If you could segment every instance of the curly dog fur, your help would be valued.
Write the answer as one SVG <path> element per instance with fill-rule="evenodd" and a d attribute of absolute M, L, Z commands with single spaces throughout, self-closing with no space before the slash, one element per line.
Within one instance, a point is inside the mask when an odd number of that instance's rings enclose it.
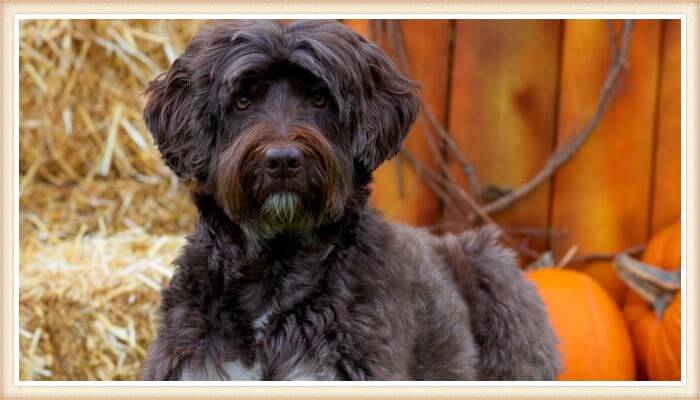
<path fill-rule="evenodd" d="M 395 155 L 419 111 L 418 85 L 399 73 L 378 47 L 342 25 L 334 22 L 304 21 L 287 24 L 269 21 L 222 22 L 202 29 L 168 71 L 150 84 L 144 117 L 165 162 L 180 178 L 194 180 L 193 198 L 199 212 L 196 225 L 175 264 L 177 271 L 162 292 L 159 327 L 141 372 L 144 380 L 242 379 L 261 380 L 553 380 L 560 368 L 555 338 L 537 291 L 518 268 L 513 253 L 500 245 L 494 232 L 488 229 L 441 237 L 384 220 L 367 204 L 372 172 L 385 160 Z"/>

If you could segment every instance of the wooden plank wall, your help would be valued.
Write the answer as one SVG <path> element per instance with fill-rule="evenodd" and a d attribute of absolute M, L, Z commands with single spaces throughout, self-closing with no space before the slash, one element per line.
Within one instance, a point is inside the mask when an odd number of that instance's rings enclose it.
<path fill-rule="evenodd" d="M 576 243 L 582 252 L 599 251 L 614 251 L 643 242 L 647 235 L 650 200 L 650 192 L 659 51 L 660 25 L 659 21 L 640 21 L 635 24 L 628 58 L 630 67 L 613 103 L 587 142 L 567 165 L 563 166 L 554 176 L 552 227 L 568 230 L 569 235 L 563 240 L 552 241 L 554 252 L 560 254 Z M 558 144 L 565 143 L 579 131 L 594 109 L 610 60 L 608 29 L 604 21 L 573 21 L 568 23 L 564 41 L 559 113 Z"/>
<path fill-rule="evenodd" d="M 560 21 L 467 21 L 457 21 L 455 36 L 455 59 L 452 71 L 452 90 L 449 129 L 460 148 L 477 173 L 479 183 L 482 188 L 510 189 L 522 184 L 537 172 L 550 153 L 554 142 L 556 122 L 557 77 L 559 68 L 561 25 Z M 493 216 L 503 227 L 546 227 L 548 223 L 550 185 L 545 183 L 512 207 Z M 467 181 L 458 164 L 451 158 L 450 165 L 454 176 L 460 177 L 461 186 L 468 187 Z M 542 248 L 547 244 L 541 240 L 531 245 Z"/>
<path fill-rule="evenodd" d="M 407 56 L 410 62 L 409 75 L 414 79 L 420 81 L 422 97 L 426 107 L 430 107 L 443 125 L 446 121 L 446 105 L 448 98 L 448 74 L 450 51 L 451 20 L 429 20 L 427 21 L 400 21 Z M 412 167 L 399 157 L 395 157 L 382 165 L 374 174 L 372 203 L 382 210 L 389 220 L 401 221 L 420 226 L 434 225 L 439 215 L 439 203 L 437 198 Z M 404 144 L 405 148 L 430 169 L 437 170 L 439 161 L 433 158 L 429 149 L 426 145 L 424 115 L 420 115 Z M 384 47 L 389 55 L 393 57 L 384 25 L 374 23 L 373 29 L 369 20 L 348 20 L 347 24 Z"/>
<path fill-rule="evenodd" d="M 681 187 L 680 174 L 681 164 L 680 160 L 681 146 L 680 130 L 681 126 L 681 85 L 680 64 L 681 59 L 680 44 L 680 23 L 676 21 L 665 21 L 662 26 L 662 38 L 659 99 L 657 106 L 657 126 L 655 140 L 655 155 L 652 194 L 652 204 L 650 220 L 650 232 L 655 232 L 675 221 L 679 216 Z"/>
<path fill-rule="evenodd" d="M 540 169 L 550 154 L 579 132 L 593 111 L 610 59 L 610 22 L 595 20 L 512 20 L 490 21 L 468 20 L 419 20 L 400 22 L 412 78 L 422 81 L 424 102 L 446 128 L 476 172 L 483 189 L 509 190 L 523 183 Z M 513 206 L 492 216 L 504 227 L 537 230 L 555 229 L 566 234 L 529 239 L 528 245 L 536 250 L 553 249 L 556 259 L 576 244 L 580 253 L 617 251 L 644 242 L 651 234 L 680 217 L 680 21 L 639 20 L 634 23 L 626 76 L 605 116 L 579 152 L 548 181 Z M 420 227 L 456 220 L 454 210 L 441 203 L 408 163 L 395 157 L 376 171 L 372 202 L 390 219 Z M 438 162 L 445 162 L 467 191 L 468 184 L 455 160 L 444 154 L 443 160 L 435 160 L 426 146 L 423 114 L 407 138 L 405 147 L 428 168 L 438 172 Z M 385 48 L 392 58 L 388 34 L 377 21 L 353 20 L 344 22 Z M 619 31 L 620 23 L 612 23 Z"/>

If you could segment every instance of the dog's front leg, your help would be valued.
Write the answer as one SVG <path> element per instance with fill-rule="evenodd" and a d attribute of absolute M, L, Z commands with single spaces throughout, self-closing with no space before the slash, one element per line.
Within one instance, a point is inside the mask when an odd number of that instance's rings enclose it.
<path fill-rule="evenodd" d="M 170 343 L 161 339 L 159 334 L 149 347 L 143 366 L 140 373 L 140 380 L 151 381 L 180 380 L 183 366 L 188 362 L 189 356 L 184 352 L 178 351 L 172 347 Z"/>
<path fill-rule="evenodd" d="M 543 303 L 536 289 L 519 268 L 513 253 L 499 244 L 495 232 L 487 228 L 454 236 L 449 236 L 440 244 L 445 247 L 447 258 L 454 267 L 470 312 L 470 323 L 479 351 L 478 371 L 480 380 L 550 380 L 555 378 L 560 368 L 560 362 L 556 339 L 547 317 Z"/>
<path fill-rule="evenodd" d="M 207 319 L 193 301 L 187 291 L 183 289 L 183 283 L 188 279 L 181 273 L 176 273 L 169 284 L 161 293 L 161 302 L 159 312 L 160 324 L 156 332 L 155 337 L 148 349 L 140 375 L 141 380 L 180 380 L 183 369 L 189 365 L 203 365 L 205 352 L 207 347 L 206 336 L 209 331 Z"/>
<path fill-rule="evenodd" d="M 196 308 L 181 306 L 168 309 L 161 309 L 161 324 L 158 329 L 154 340 L 149 347 L 140 376 L 141 380 L 152 380 L 156 381 L 169 380 L 181 380 L 183 369 L 192 364 L 197 365 L 204 365 L 204 335 L 206 331 L 206 324 Z"/>

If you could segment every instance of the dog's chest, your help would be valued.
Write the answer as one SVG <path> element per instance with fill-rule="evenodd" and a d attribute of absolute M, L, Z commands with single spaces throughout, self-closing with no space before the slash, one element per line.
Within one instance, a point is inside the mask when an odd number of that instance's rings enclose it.
<path fill-rule="evenodd" d="M 253 323 L 253 327 L 255 338 L 256 353 L 253 365 L 248 365 L 240 360 L 225 362 L 221 365 L 221 372 L 217 368 L 215 362 L 209 357 L 206 358 L 204 364 L 195 368 L 189 365 L 184 366 L 180 375 L 179 380 L 184 381 L 218 381 L 222 380 L 241 381 L 259 381 L 264 379 L 263 374 L 264 367 L 263 364 L 262 347 L 264 344 L 265 330 L 272 312 L 266 311 L 257 318 Z M 281 377 L 278 379 L 305 381 L 321 380 L 320 374 L 310 373 L 308 363 L 304 363 L 304 368 L 300 367 L 289 371 L 287 376 Z"/>
<path fill-rule="evenodd" d="M 258 381 L 262 379 L 262 369 L 260 363 L 256 360 L 255 364 L 251 367 L 245 365 L 239 360 L 223 363 L 222 367 L 222 371 L 225 375 L 220 375 L 212 359 L 207 357 L 204 364 L 197 368 L 187 365 L 183 368 L 179 380 L 182 381 L 217 381 L 226 380 L 226 375 L 228 375 L 228 380 L 237 381 Z"/>
<path fill-rule="evenodd" d="M 257 381 L 262 380 L 262 373 L 263 375 L 261 348 L 265 329 L 268 323 L 271 312 L 268 310 L 259 316 L 253 323 L 253 327 L 255 339 L 256 353 L 253 365 L 248 365 L 240 360 L 224 362 L 219 370 L 211 357 L 206 357 L 203 365 L 195 367 L 189 364 L 184 366 L 181 372 L 179 380 L 184 381 L 218 381 L 227 379 L 233 381 Z"/>

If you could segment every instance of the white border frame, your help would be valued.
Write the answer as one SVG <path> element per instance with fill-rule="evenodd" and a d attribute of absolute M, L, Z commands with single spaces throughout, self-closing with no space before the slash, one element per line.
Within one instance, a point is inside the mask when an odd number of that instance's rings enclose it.
<path fill-rule="evenodd" d="M 183 13 L 101 13 L 97 14 L 81 13 L 19 13 L 14 15 L 13 24 L 13 77 L 13 132 L 14 159 L 13 186 L 14 190 L 13 203 L 13 249 L 14 304 L 13 333 L 14 358 L 13 363 L 13 384 L 18 387 L 174 387 L 369 387 L 375 386 L 388 387 L 548 387 L 685 387 L 687 382 L 687 306 L 682 307 L 681 326 L 681 381 L 513 381 L 503 382 L 481 381 L 403 381 L 363 382 L 331 381 L 327 382 L 255 381 L 152 382 L 140 381 L 23 381 L 19 378 L 19 184 L 19 27 L 22 20 L 39 19 L 235 19 L 349 19 L 495 19 L 503 20 L 528 19 L 680 19 L 681 25 L 681 221 L 687 221 L 687 179 L 687 121 L 686 98 L 687 28 L 686 13 L 526 13 L 504 14 L 482 13 L 457 14 L 347 13 L 286 13 L 282 14 L 266 13 L 187 14 Z M 682 258 L 681 267 L 681 302 L 686 306 L 688 297 L 686 277 L 688 253 L 687 242 L 688 223 L 682 223 L 681 244 Z"/>

